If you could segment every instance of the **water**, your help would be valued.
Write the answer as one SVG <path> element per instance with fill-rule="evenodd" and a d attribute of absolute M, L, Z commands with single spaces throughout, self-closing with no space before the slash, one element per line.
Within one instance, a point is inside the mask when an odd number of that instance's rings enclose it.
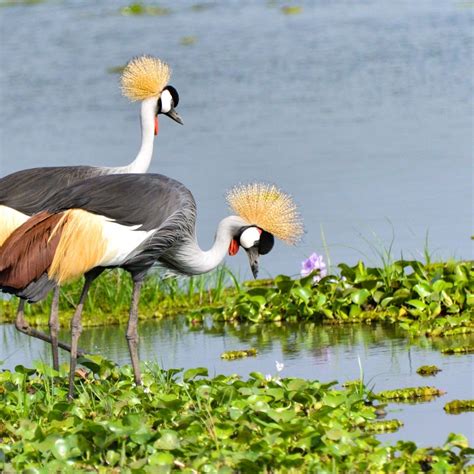
<path fill-rule="evenodd" d="M 276 375 L 276 361 L 285 363 L 280 375 L 316 379 L 326 382 L 336 380 L 342 382 L 360 377 L 359 359 L 365 381 L 376 391 L 414 386 L 431 385 L 446 391 L 446 395 L 428 403 L 411 404 L 388 404 L 388 418 L 399 418 L 405 425 L 396 433 L 380 435 L 383 441 L 412 440 L 423 446 L 443 444 L 450 432 L 466 434 L 472 446 L 474 439 L 474 412 L 448 416 L 442 408 L 446 402 L 455 399 L 474 399 L 473 372 L 474 355 L 445 356 L 440 353 L 440 348 L 462 344 L 474 344 L 474 336 L 440 339 L 434 342 L 426 340 L 410 345 L 403 331 L 384 325 L 331 327 L 307 323 L 276 325 L 237 325 L 206 322 L 202 325 L 188 325 L 184 317 L 156 321 L 142 322 L 139 329 L 141 335 L 140 352 L 142 360 L 158 362 L 163 368 L 184 368 L 207 367 L 210 375 L 236 373 L 246 377 L 253 371 Z M 12 369 L 18 364 L 31 367 L 35 359 L 50 362 L 50 347 L 46 344 L 17 332 L 12 324 L 0 325 L 0 360 L 4 361 L 3 368 Z M 84 329 L 79 345 L 85 350 L 102 354 L 121 364 L 129 362 L 124 326 Z M 258 348 L 258 356 L 234 361 L 221 360 L 220 355 L 225 351 L 250 347 Z M 415 373 L 418 366 L 435 364 L 443 370 L 435 377 L 422 377 Z M 61 339 L 68 340 L 68 331 L 61 331 Z M 62 354 L 63 361 L 67 361 L 66 354 Z"/>
<path fill-rule="evenodd" d="M 321 228 L 325 236 L 333 262 L 354 262 L 360 258 L 378 260 L 366 239 L 380 251 L 394 237 L 393 255 L 419 258 L 429 232 L 429 248 L 441 257 L 471 257 L 472 209 L 472 32 L 470 3 L 457 0 L 371 0 L 299 1 L 304 11 L 299 15 L 283 16 L 277 2 L 228 1 L 208 4 L 209 8 L 197 12 L 191 8 L 193 1 L 174 2 L 163 0 L 159 5 L 171 7 L 173 14 L 161 17 L 123 17 L 116 12 L 125 2 L 65 1 L 0 9 L 0 105 L 0 175 L 33 166 L 77 164 L 116 165 L 130 162 L 138 147 L 138 109 L 119 96 L 118 77 L 107 73 L 107 68 L 123 64 L 131 57 L 144 52 L 158 55 L 173 65 L 173 83 L 182 95 L 179 110 L 185 121 L 183 128 L 163 117 L 152 170 L 177 178 L 192 190 L 198 203 L 198 236 L 203 247 L 210 246 L 218 221 L 228 213 L 223 198 L 225 189 L 236 183 L 256 179 L 274 182 L 293 194 L 300 205 L 308 234 L 296 249 L 279 245 L 261 261 L 261 276 L 299 272 L 299 261 L 314 250 L 322 252 Z M 240 254 L 229 263 L 244 276 L 250 276 L 247 260 Z M 196 36 L 195 45 L 180 46 L 182 36 Z"/>

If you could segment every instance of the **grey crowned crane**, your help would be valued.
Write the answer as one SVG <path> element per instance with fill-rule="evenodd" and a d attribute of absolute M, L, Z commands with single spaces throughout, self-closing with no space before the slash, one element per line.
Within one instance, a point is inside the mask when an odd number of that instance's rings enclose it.
<path fill-rule="evenodd" d="M 146 173 L 150 165 L 153 153 L 154 135 L 158 134 L 158 115 L 163 113 L 182 125 L 182 120 L 175 110 L 180 98 L 175 88 L 168 84 L 171 73 L 169 66 L 160 60 L 150 56 L 140 56 L 131 60 L 124 69 L 121 79 L 122 94 L 132 101 L 141 101 L 140 121 L 141 125 L 141 145 L 137 156 L 129 165 L 120 167 L 67 166 L 63 167 L 45 167 L 22 170 L 0 179 L 0 247 L 9 235 L 32 215 L 44 209 L 44 203 L 57 191 L 70 185 L 95 176 L 128 173 Z M 15 324 L 17 329 L 26 334 L 52 343 L 53 366 L 58 369 L 58 345 L 69 351 L 68 345 L 58 341 L 57 336 L 59 323 L 58 316 L 59 288 L 55 288 L 50 317 L 50 325 L 51 337 L 28 326 L 23 313 L 24 302 L 20 300 L 20 306 Z"/>
<path fill-rule="evenodd" d="M 274 186 L 257 183 L 235 187 L 227 195 L 227 200 L 234 214 L 219 221 L 213 246 L 206 252 L 199 247 L 196 236 L 196 205 L 192 194 L 182 183 L 158 174 L 103 175 L 71 186 L 57 193 L 45 204 L 44 210 L 31 218 L 14 232 L 0 249 L 0 288 L 33 303 L 44 298 L 51 288 L 85 275 L 86 279 L 82 293 L 71 323 L 71 360 L 69 380 L 69 396 L 73 397 L 78 341 L 81 330 L 81 311 L 91 282 L 106 268 L 121 267 L 132 275 L 133 289 L 126 335 L 136 384 L 141 384 L 138 350 L 137 312 L 141 286 L 145 275 L 155 263 L 177 274 L 194 275 L 209 272 L 222 262 L 226 254 L 235 255 L 241 246 L 246 251 L 253 275 L 257 277 L 259 256 L 268 253 L 272 248 L 276 237 L 288 243 L 294 243 L 302 236 L 303 228 L 293 200 Z"/>

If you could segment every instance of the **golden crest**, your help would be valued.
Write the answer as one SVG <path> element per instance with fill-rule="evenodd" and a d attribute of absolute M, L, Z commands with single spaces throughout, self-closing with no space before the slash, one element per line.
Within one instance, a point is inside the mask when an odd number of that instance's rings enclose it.
<path fill-rule="evenodd" d="M 167 84 L 171 75 L 171 71 L 170 67 L 159 59 L 151 56 L 144 55 L 134 58 L 128 63 L 123 72 L 121 78 L 121 87 L 123 95 L 133 101 L 140 101 L 152 97 L 158 97 Z"/>
<path fill-rule="evenodd" d="M 294 244 L 300 239 L 304 232 L 303 224 L 296 205 L 291 197 L 273 185 L 262 183 L 252 183 L 236 186 L 227 192 L 226 199 L 228 204 L 234 213 L 236 213 L 250 224 L 257 226 L 289 244 Z"/>

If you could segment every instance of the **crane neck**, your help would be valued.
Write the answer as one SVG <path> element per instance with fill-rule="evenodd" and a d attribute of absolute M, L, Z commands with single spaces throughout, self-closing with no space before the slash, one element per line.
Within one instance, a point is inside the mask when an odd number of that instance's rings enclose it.
<path fill-rule="evenodd" d="M 146 173 L 148 170 L 152 159 L 153 153 L 155 126 L 155 122 L 157 98 L 155 96 L 142 101 L 140 113 L 141 135 L 141 146 L 137 155 L 133 162 L 126 166 L 117 168 L 117 172 L 122 173 Z"/>
<path fill-rule="evenodd" d="M 208 251 L 204 251 L 200 248 L 195 235 L 192 240 L 183 245 L 175 254 L 173 258 L 177 267 L 183 270 L 184 273 L 191 275 L 196 275 L 208 272 L 217 267 L 224 259 L 228 252 L 231 241 L 241 228 L 249 224 L 238 216 L 229 216 L 220 221 L 217 230 L 213 245 Z"/>

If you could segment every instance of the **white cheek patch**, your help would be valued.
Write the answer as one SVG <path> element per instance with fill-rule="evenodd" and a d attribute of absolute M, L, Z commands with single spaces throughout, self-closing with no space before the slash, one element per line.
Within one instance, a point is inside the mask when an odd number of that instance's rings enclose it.
<path fill-rule="evenodd" d="M 171 94 L 168 90 L 164 90 L 161 95 L 161 113 L 165 114 L 169 112 L 171 110 L 172 106 L 172 102 L 173 100 Z"/>
<path fill-rule="evenodd" d="M 259 230 L 255 227 L 252 227 L 248 228 L 241 234 L 240 239 L 240 244 L 243 248 L 248 249 L 254 246 L 260 239 L 260 234 Z"/>

